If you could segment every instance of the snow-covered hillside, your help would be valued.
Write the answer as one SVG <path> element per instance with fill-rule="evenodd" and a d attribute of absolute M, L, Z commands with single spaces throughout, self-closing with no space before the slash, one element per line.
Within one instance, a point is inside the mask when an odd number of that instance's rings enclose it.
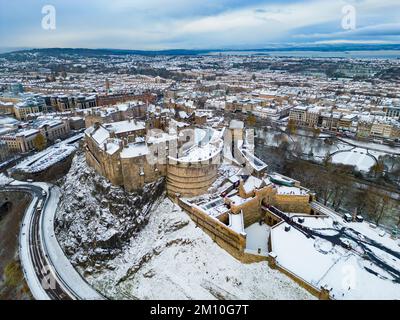
<path fill-rule="evenodd" d="M 56 218 L 56 234 L 62 248 L 70 258 L 73 264 L 84 269 L 86 273 L 92 273 L 107 266 L 108 260 L 121 253 L 128 240 L 144 226 L 153 202 L 163 191 L 163 180 L 150 185 L 140 194 L 127 193 L 121 188 L 113 186 L 104 178 L 99 175 L 92 169 L 87 166 L 83 155 L 77 155 L 74 159 L 70 170 L 62 184 L 62 195 Z"/>
<path fill-rule="evenodd" d="M 267 262 L 248 264 L 242 264 L 213 242 L 201 229 L 196 227 L 186 213 L 168 199 L 160 199 L 161 203 L 152 210 L 147 226 L 134 237 L 126 251 L 110 262 L 113 270 L 90 275 L 86 279 L 102 292 L 113 298 L 126 299 L 313 299 L 314 297 L 278 271 L 269 268 Z"/>

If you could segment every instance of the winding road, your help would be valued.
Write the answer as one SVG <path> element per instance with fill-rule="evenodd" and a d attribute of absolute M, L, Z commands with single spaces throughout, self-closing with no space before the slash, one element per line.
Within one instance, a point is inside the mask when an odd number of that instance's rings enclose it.
<path fill-rule="evenodd" d="M 17 181 L 13 181 L 3 188 L 2 191 L 13 192 L 15 191 L 29 193 L 32 200 L 25 213 L 21 226 L 19 241 L 19 254 L 25 278 L 34 298 L 38 300 L 102 300 L 106 298 L 100 294 L 89 285 L 79 274 L 70 263 L 59 245 L 54 232 L 54 219 L 60 195 L 59 188 L 46 183 L 29 183 Z"/>

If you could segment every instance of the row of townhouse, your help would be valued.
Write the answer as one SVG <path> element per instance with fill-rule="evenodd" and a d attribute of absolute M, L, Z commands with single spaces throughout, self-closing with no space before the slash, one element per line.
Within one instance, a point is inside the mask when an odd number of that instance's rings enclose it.
<path fill-rule="evenodd" d="M 60 112 L 64 112 L 73 109 L 85 109 L 92 108 L 97 106 L 96 95 L 87 96 L 81 95 L 75 96 L 63 94 L 55 94 L 53 95 L 44 97 L 47 106 L 51 106 L 55 110 Z"/>
<path fill-rule="evenodd" d="M 79 95 L 55 94 L 44 97 L 47 106 L 51 106 L 55 111 L 63 112 L 78 109 L 90 109 L 98 106 L 113 105 L 123 103 L 132 100 L 139 100 L 146 103 L 155 103 L 157 96 L 148 92 L 141 93 L 143 94 L 135 93 L 116 94 L 98 95 L 93 94 L 91 95 L 77 94 Z"/>
<path fill-rule="evenodd" d="M 224 109 L 225 107 L 225 111 L 234 112 L 251 113 L 261 118 L 268 118 L 274 120 L 278 120 L 282 118 L 287 117 L 291 108 L 287 100 L 281 97 L 270 96 L 255 94 L 251 94 L 252 97 L 241 98 L 231 97 L 226 99 Z"/>
<path fill-rule="evenodd" d="M 336 112 L 326 108 L 315 106 L 296 106 L 290 110 L 289 119 L 298 125 L 332 131 L 346 131 L 351 132 L 362 138 L 366 138 L 371 137 L 375 138 L 396 139 L 400 137 L 400 123 L 395 119 L 384 116 L 363 115 L 355 114 L 344 114 L 340 112 Z"/>
<path fill-rule="evenodd" d="M 396 139 L 400 138 L 400 123 L 395 120 L 382 117 L 375 117 L 372 119 L 360 119 L 358 122 L 358 128 L 357 135 L 360 137 L 369 137 L 391 139 Z"/>

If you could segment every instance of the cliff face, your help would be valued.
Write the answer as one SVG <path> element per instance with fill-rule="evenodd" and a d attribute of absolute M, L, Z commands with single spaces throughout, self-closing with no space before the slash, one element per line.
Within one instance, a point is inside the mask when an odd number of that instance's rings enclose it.
<path fill-rule="evenodd" d="M 62 182 L 62 196 L 57 214 L 55 223 L 57 237 L 63 249 L 73 264 L 81 269 L 83 273 L 90 274 L 98 270 L 109 267 L 108 262 L 122 252 L 125 245 L 147 222 L 149 212 L 155 200 L 162 195 L 164 188 L 164 183 L 162 179 L 145 187 L 141 193 L 128 193 L 121 188 L 113 186 L 104 178 L 87 166 L 83 155 L 79 154 L 73 160 L 71 169 Z"/>
<path fill-rule="evenodd" d="M 29 289 L 25 281 L 20 264 L 18 253 L 18 234 L 20 230 L 20 224 L 25 211 L 31 200 L 30 194 L 16 192 L 10 192 L 2 191 L 0 194 L 0 300 L 21 300 L 32 299 Z"/>

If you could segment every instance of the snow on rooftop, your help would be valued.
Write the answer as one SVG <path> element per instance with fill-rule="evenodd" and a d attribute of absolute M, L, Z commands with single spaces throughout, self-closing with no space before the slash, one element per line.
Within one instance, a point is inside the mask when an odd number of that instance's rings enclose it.
<path fill-rule="evenodd" d="M 16 166 L 15 165 L 15 169 L 30 173 L 34 173 L 43 171 L 47 169 L 57 163 L 65 159 L 69 156 L 76 151 L 76 147 L 72 145 L 68 145 L 61 142 L 61 143 L 52 146 L 32 156 L 27 158 Z"/>
<path fill-rule="evenodd" d="M 244 128 L 244 124 L 243 121 L 235 120 L 231 120 L 229 128 L 232 129 L 242 129 Z"/>
<path fill-rule="evenodd" d="M 308 194 L 305 190 L 298 187 L 291 187 L 287 186 L 278 185 L 276 186 L 277 190 L 277 193 L 280 195 L 306 195 Z"/>
<path fill-rule="evenodd" d="M 237 205 L 238 206 L 243 204 L 253 199 L 254 198 L 243 198 L 236 194 L 230 197 L 229 198 L 229 199 L 233 205 Z"/>
<path fill-rule="evenodd" d="M 110 137 L 110 135 L 109 131 L 104 128 L 105 127 L 99 126 L 92 134 L 92 138 L 100 145 L 104 143 L 104 141 Z"/>
<path fill-rule="evenodd" d="M 190 162 L 207 161 L 211 159 L 220 153 L 221 149 L 221 147 L 208 143 L 210 144 L 208 144 L 204 146 L 194 146 L 186 151 L 185 151 L 183 156 L 176 159 L 177 161 L 182 162 Z"/>
<path fill-rule="evenodd" d="M 111 140 L 106 142 L 104 147 L 104 144 L 100 147 L 104 150 L 109 154 L 112 155 L 119 150 L 120 146 L 119 145 L 119 141 L 115 139 L 113 139 Z"/>
<path fill-rule="evenodd" d="M 20 132 L 15 135 L 17 136 L 24 136 L 26 137 L 39 133 L 39 130 L 35 129 L 27 129 L 29 130 L 25 130 Z"/>
<path fill-rule="evenodd" d="M 140 144 L 128 144 L 127 147 L 124 147 L 121 153 L 121 158 L 133 158 L 141 156 L 148 155 L 149 154 L 149 150 L 146 144 L 142 143 L 138 143 Z"/>
<path fill-rule="evenodd" d="M 176 140 L 177 138 L 177 136 L 175 135 L 171 135 L 167 133 L 164 132 L 160 133 L 159 132 L 155 133 L 156 134 L 149 132 L 151 133 L 150 137 L 148 133 L 148 135 L 147 142 L 150 144 L 156 144 L 169 141 L 172 140 Z"/>
<path fill-rule="evenodd" d="M 244 233 L 244 226 L 243 213 L 238 213 L 240 214 L 229 214 L 229 227 L 233 230 L 238 233 Z"/>
<path fill-rule="evenodd" d="M 104 126 L 107 130 L 111 130 L 118 134 L 133 131 L 141 130 L 145 129 L 145 123 L 141 121 L 131 120 L 127 120 L 123 121 L 104 124 Z"/>
<path fill-rule="evenodd" d="M 260 171 L 265 169 L 269 166 L 267 164 L 254 155 L 254 153 L 249 151 L 249 150 L 240 148 L 240 151 L 245 158 L 251 166 L 251 167 L 257 171 Z"/>
<path fill-rule="evenodd" d="M 0 175 L 0 186 L 3 186 L 13 181 L 14 180 L 10 178 L 5 176 L 2 172 Z"/>
<path fill-rule="evenodd" d="M 213 158 L 219 154 L 222 150 L 223 146 L 223 142 L 220 137 L 220 132 L 207 127 L 207 130 L 199 129 L 195 129 L 195 139 L 196 143 L 187 149 L 183 151 L 183 155 L 178 158 L 170 157 L 169 158 L 176 161 L 183 162 L 192 162 L 207 161 Z"/>
<path fill-rule="evenodd" d="M 184 119 L 189 118 L 188 114 L 184 111 L 179 111 L 178 113 L 180 118 Z"/>
<path fill-rule="evenodd" d="M 243 186 L 246 193 L 249 193 L 256 189 L 260 188 L 263 182 L 262 180 L 257 178 L 258 177 L 250 176 L 249 177 L 246 181 Z"/>
<path fill-rule="evenodd" d="M 268 239 L 270 231 L 270 227 L 267 224 L 263 223 L 261 225 L 257 222 L 256 222 L 245 229 L 246 237 L 246 250 L 250 250 L 254 252 L 266 255 L 268 254 Z"/>

